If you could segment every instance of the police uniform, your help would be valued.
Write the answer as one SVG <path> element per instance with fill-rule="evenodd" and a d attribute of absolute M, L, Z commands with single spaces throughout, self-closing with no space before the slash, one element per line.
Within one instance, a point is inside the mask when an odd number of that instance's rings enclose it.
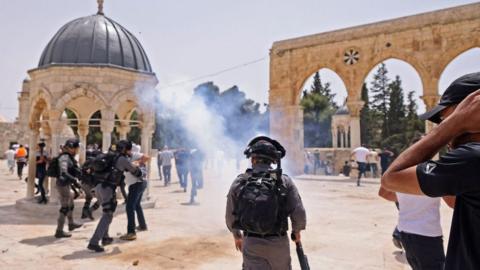
<path fill-rule="evenodd" d="M 73 216 L 74 203 L 72 194 L 71 193 L 70 185 L 75 181 L 79 173 L 79 168 L 77 163 L 73 156 L 68 153 L 62 153 L 58 158 L 59 172 L 59 176 L 56 182 L 56 187 L 58 191 L 60 204 L 61 205 L 60 212 L 57 222 L 57 228 L 55 236 L 58 237 L 69 237 L 70 235 L 64 233 L 63 230 L 66 216 L 68 218 L 69 230 L 71 231 L 76 228 L 80 227 L 80 225 L 74 223 Z"/>
<path fill-rule="evenodd" d="M 279 231 L 274 234 L 264 235 L 260 235 L 243 230 L 243 244 L 242 249 L 244 270 L 287 270 L 291 269 L 291 262 L 288 232 L 288 216 L 292 224 L 292 231 L 299 232 L 306 229 L 306 215 L 301 198 L 296 187 L 291 178 L 286 175 L 282 175 L 282 183 L 283 187 L 286 191 L 286 197 L 283 212 L 285 213 Z M 263 174 L 271 170 L 270 164 L 257 163 L 244 174 L 239 175 L 234 181 L 227 196 L 226 217 L 226 225 L 236 238 L 242 237 L 242 231 L 238 226 L 238 217 L 235 213 L 239 202 L 240 188 L 243 182 L 253 174 Z M 283 152 L 281 157 L 285 156 L 285 150 L 275 141 L 267 137 L 258 137 L 249 144 L 250 147 L 257 139 L 265 139 L 275 143 L 277 148 L 281 148 Z M 246 150 L 245 154 L 250 157 Z"/>
<path fill-rule="evenodd" d="M 91 239 L 90 239 L 88 248 L 100 252 L 104 250 L 99 245 L 100 240 L 102 240 L 102 244 L 105 245 L 110 244 L 113 240 L 109 235 L 109 227 L 113 218 L 113 214 L 115 211 L 117 206 L 116 193 L 116 184 L 102 179 L 95 179 L 100 182 L 95 186 L 95 193 L 100 204 L 101 204 L 103 213 L 101 218 Z M 136 167 L 132 165 L 127 156 L 123 154 L 119 154 L 119 157 L 116 159 L 114 167 L 116 171 L 112 177 L 119 182 L 119 178 L 122 177 L 124 172 L 128 171 L 135 175 L 141 174 L 141 171 Z"/>
<path fill-rule="evenodd" d="M 85 201 L 84 206 L 82 210 L 82 214 L 81 218 L 89 218 L 93 220 L 92 212 L 99 208 L 99 203 L 97 200 L 91 207 L 91 202 L 93 199 L 93 190 L 95 187 L 95 181 L 90 167 L 92 162 L 93 158 L 89 158 L 83 165 L 82 170 L 81 187 L 84 192 L 85 196 Z"/>

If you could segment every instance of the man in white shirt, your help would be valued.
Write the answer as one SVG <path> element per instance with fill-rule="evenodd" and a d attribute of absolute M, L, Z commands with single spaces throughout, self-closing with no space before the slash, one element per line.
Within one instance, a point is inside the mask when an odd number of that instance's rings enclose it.
<path fill-rule="evenodd" d="M 7 160 L 7 165 L 9 169 L 9 171 L 12 175 L 14 173 L 15 163 L 15 150 L 14 152 L 13 148 L 10 148 L 4 153 Z"/>
<path fill-rule="evenodd" d="M 405 250 L 407 261 L 413 270 L 443 270 L 445 261 L 445 254 L 443 244 L 443 235 L 440 220 L 440 207 L 441 197 L 434 198 L 421 195 L 415 195 L 391 192 L 381 188 L 378 195 L 390 201 L 398 202 L 399 206 L 399 210 L 398 223 L 397 227 L 400 232 L 402 245 Z M 453 208 L 455 204 L 455 197 L 449 197 L 443 198 L 448 205 Z"/>
<path fill-rule="evenodd" d="M 163 150 L 159 153 L 158 157 L 161 163 L 165 186 L 169 185 L 171 181 L 171 173 L 172 163 L 171 161 L 174 157 L 173 152 L 169 150 L 169 149 L 166 145 Z"/>
<path fill-rule="evenodd" d="M 357 162 L 358 166 L 358 173 L 357 186 L 360 186 L 360 180 L 362 175 L 366 176 L 365 175 L 367 160 L 367 156 L 371 153 L 368 149 L 363 146 L 354 149 L 351 154 L 351 158 L 355 160 Z"/>

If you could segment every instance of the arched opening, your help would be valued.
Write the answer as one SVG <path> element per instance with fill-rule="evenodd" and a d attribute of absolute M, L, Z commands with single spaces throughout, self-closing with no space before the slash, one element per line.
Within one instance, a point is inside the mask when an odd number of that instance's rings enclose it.
<path fill-rule="evenodd" d="M 446 66 L 441 75 L 439 82 L 439 94 L 443 94 L 446 88 L 456 79 L 461 76 L 466 74 L 480 71 L 480 48 L 472 48 L 462 53 L 456 57 Z"/>
<path fill-rule="evenodd" d="M 95 145 L 97 149 L 101 149 L 102 142 L 102 138 L 101 123 L 102 115 L 100 110 L 99 110 L 92 114 L 92 115 L 89 120 L 88 125 L 87 145 Z"/>
<path fill-rule="evenodd" d="M 413 137 L 425 131 L 424 122 L 418 119 L 418 114 L 425 111 L 425 107 L 420 98 L 423 92 L 423 88 L 422 81 L 418 73 L 413 66 L 406 62 L 401 60 L 391 58 L 383 61 L 374 67 L 369 73 L 366 78 L 362 88 L 362 99 L 365 103 L 360 113 L 360 124 L 361 140 L 362 144 L 370 148 L 387 148 L 397 154 L 406 148 L 410 143 Z"/>
<path fill-rule="evenodd" d="M 333 143 L 332 138 L 332 130 L 331 126 L 333 117 L 339 108 L 345 104 L 347 93 L 345 85 L 337 73 L 327 68 L 323 68 L 316 72 L 306 80 L 303 86 L 300 101 L 300 105 L 303 109 L 304 147 L 312 148 L 313 147 L 332 147 Z"/>
<path fill-rule="evenodd" d="M 140 122 L 139 114 L 138 114 L 137 110 L 134 110 L 131 114 L 129 121 L 130 130 L 127 134 L 127 139 L 137 144 L 141 144 L 141 132 L 142 132 L 139 124 Z"/>
<path fill-rule="evenodd" d="M 62 118 L 65 118 L 67 122 L 67 124 L 72 130 L 76 137 L 77 136 L 78 138 L 78 117 L 76 113 L 71 109 L 69 108 L 65 108 Z"/>

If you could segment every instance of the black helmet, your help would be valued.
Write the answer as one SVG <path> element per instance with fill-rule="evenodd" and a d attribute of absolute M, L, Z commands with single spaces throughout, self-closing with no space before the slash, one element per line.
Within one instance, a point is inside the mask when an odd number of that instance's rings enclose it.
<path fill-rule="evenodd" d="M 244 152 L 247 158 L 254 157 L 261 157 L 266 158 L 270 160 L 275 161 L 279 160 L 285 156 L 286 151 L 282 145 L 277 141 L 270 138 L 266 136 L 259 136 L 251 140 Z"/>
<path fill-rule="evenodd" d="M 78 139 L 74 138 L 70 138 L 72 139 L 69 139 L 65 142 L 64 147 L 74 149 L 74 148 L 78 148 L 80 147 L 80 143 Z"/>
<path fill-rule="evenodd" d="M 133 146 L 131 142 L 127 140 L 121 140 L 117 142 L 116 147 L 116 151 L 120 153 L 124 153 L 126 151 L 131 150 Z"/>

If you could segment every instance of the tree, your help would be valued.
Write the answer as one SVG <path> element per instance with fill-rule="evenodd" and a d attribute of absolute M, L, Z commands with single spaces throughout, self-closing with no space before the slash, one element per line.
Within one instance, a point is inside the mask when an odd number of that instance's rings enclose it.
<path fill-rule="evenodd" d="M 425 125 L 424 121 L 420 120 L 418 116 L 417 111 L 418 107 L 414 98 L 414 91 L 410 91 L 408 94 L 407 99 L 407 106 L 406 127 L 406 132 L 408 135 L 410 141 L 415 135 L 417 132 L 424 133 L 425 131 Z"/>
<path fill-rule="evenodd" d="M 389 107 L 390 97 L 389 79 L 387 75 L 388 71 L 385 64 L 382 62 L 374 75 L 370 90 L 372 94 L 372 108 L 376 114 L 377 114 L 381 117 L 382 137 L 384 138 L 389 136 L 390 134 L 388 123 L 388 111 Z"/>
<path fill-rule="evenodd" d="M 362 144 L 369 145 L 371 145 L 370 142 L 372 138 L 371 130 L 371 124 L 370 120 L 371 116 L 370 105 L 368 93 L 368 89 L 365 82 L 362 86 L 361 95 L 362 101 L 364 101 L 364 105 L 360 112 L 360 129 Z"/>
<path fill-rule="evenodd" d="M 404 103 L 404 95 L 400 77 L 397 75 L 394 81 L 389 84 L 390 100 L 388 108 L 387 119 L 387 130 L 389 133 L 383 135 L 384 138 L 388 138 L 390 135 L 404 133 L 405 129 L 406 119 L 405 120 L 406 113 L 406 109 Z"/>
<path fill-rule="evenodd" d="M 329 102 L 333 107 L 338 108 L 338 106 L 334 101 L 335 94 L 332 93 L 330 88 L 330 84 L 331 83 L 327 82 L 324 84 L 322 83 L 319 72 L 317 71 L 314 75 L 313 82 L 311 86 L 310 92 L 312 93 L 319 94 L 323 96 L 327 97 Z M 304 90 L 305 94 L 306 90 Z"/>
<path fill-rule="evenodd" d="M 331 93 L 330 87 L 330 83 L 322 84 L 319 73 L 317 71 L 314 76 L 310 91 L 304 90 L 300 104 L 303 108 L 304 112 L 304 145 L 308 147 L 331 147 L 332 143 L 331 130 L 331 120 L 333 115 L 338 107 L 333 99 L 335 95 Z"/>

